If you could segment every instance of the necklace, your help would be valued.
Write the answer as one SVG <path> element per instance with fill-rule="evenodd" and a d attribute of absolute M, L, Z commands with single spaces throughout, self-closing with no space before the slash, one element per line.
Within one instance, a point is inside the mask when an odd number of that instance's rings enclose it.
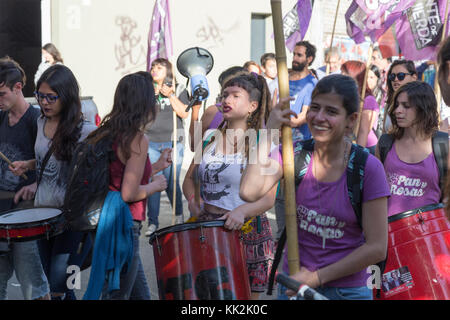
<path fill-rule="evenodd" d="M 324 213 L 322 209 L 320 191 L 319 182 L 317 177 L 316 166 L 315 167 L 314 162 L 313 160 L 312 166 L 313 172 L 318 198 L 319 210 L 319 214 L 323 214 Z M 347 168 L 347 164 L 349 157 L 350 150 L 348 148 L 349 143 L 347 142 L 349 141 L 344 140 L 344 147 L 343 162 L 342 164 L 344 168 L 344 172 L 345 174 Z M 335 192 L 334 197 L 331 203 L 331 210 L 329 216 L 333 216 L 334 211 L 338 192 Z M 322 232 L 322 248 L 325 249 L 325 244 L 327 237 L 325 230 L 326 230 L 324 225 Z M 320 159 L 317 153 L 317 162 Z M 351 149 L 351 143 L 350 145 L 350 149 Z M 312 152 L 316 152 L 315 150 Z"/>

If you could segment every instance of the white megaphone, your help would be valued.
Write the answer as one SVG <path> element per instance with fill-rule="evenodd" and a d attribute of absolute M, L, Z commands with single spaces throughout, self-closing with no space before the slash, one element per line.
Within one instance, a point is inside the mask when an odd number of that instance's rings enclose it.
<path fill-rule="evenodd" d="M 214 61 L 212 55 L 205 49 L 197 47 L 193 47 L 186 50 L 181 53 L 177 60 L 177 69 L 181 74 L 190 80 L 191 86 L 191 92 L 192 98 L 186 110 L 186 113 L 196 102 L 205 100 L 209 95 L 209 90 L 206 75 L 210 72 L 213 67 Z"/>

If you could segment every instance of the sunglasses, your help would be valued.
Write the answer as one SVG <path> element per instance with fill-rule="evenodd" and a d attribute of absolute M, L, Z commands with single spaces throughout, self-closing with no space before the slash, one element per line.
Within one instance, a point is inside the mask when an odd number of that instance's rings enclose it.
<path fill-rule="evenodd" d="M 60 97 L 58 96 L 57 96 L 49 94 L 43 94 L 39 92 L 35 91 L 34 94 L 36 98 L 39 103 L 42 103 L 43 100 L 46 99 L 48 104 L 52 104 L 56 102 L 56 100 Z"/>
<path fill-rule="evenodd" d="M 405 79 L 406 75 L 411 75 L 415 74 L 411 72 L 409 73 L 400 72 L 396 74 L 395 73 L 391 73 L 388 77 L 388 78 L 390 81 L 394 81 L 397 76 L 397 78 L 400 82 L 401 81 Z"/>

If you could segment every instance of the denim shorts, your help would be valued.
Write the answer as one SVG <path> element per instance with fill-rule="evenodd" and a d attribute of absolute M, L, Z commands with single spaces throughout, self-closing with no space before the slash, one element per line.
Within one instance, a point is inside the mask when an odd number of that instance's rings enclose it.
<path fill-rule="evenodd" d="M 14 242 L 10 244 L 11 250 L 6 254 L 0 257 L 0 300 L 3 300 L 7 298 L 7 284 L 13 273 L 15 271 L 18 282 L 20 283 L 22 292 L 25 300 L 30 300 L 40 298 L 49 293 L 49 285 L 42 266 L 38 248 L 37 241 L 28 241 L 26 242 Z"/>
<path fill-rule="evenodd" d="M 315 288 L 316 291 L 331 300 L 373 300 L 373 291 L 366 286 L 360 287 L 327 287 Z M 289 298 L 285 293 L 287 288 L 279 284 L 278 285 L 278 300 L 288 300 Z"/>

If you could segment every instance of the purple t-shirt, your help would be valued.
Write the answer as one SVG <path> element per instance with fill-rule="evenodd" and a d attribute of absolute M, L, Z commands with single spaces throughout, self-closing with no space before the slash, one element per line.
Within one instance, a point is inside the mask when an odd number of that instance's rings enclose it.
<path fill-rule="evenodd" d="M 219 125 L 220 125 L 223 120 L 223 113 L 219 111 L 217 111 L 215 115 L 208 128 L 209 129 L 217 129 Z"/>
<path fill-rule="evenodd" d="M 365 98 L 364 103 L 363 110 L 371 110 L 375 112 L 376 113 L 374 122 L 373 123 L 373 129 L 375 129 L 376 130 L 378 122 L 379 112 L 379 106 L 374 96 L 370 95 Z M 369 133 L 367 141 L 366 147 L 372 147 L 374 146 L 378 143 L 378 139 L 373 130 L 370 130 Z"/>
<path fill-rule="evenodd" d="M 440 202 L 439 171 L 433 153 L 421 162 L 412 164 L 401 161 L 395 151 L 395 142 L 387 155 L 384 164 L 387 180 L 390 186 L 391 196 L 388 200 L 388 216 L 390 216 L 417 208 L 431 204 L 436 204 Z"/>
<path fill-rule="evenodd" d="M 340 260 L 362 245 L 365 241 L 362 231 L 358 224 L 357 219 L 348 195 L 346 172 L 335 182 L 328 183 L 317 181 L 312 172 L 312 157 L 302 181 L 296 191 L 297 217 L 299 245 L 299 253 L 301 265 L 313 271 L 334 263 Z M 373 156 L 369 155 L 365 168 L 362 199 L 363 202 L 390 196 L 389 189 L 381 162 Z M 324 284 L 330 287 L 360 287 L 366 285 L 369 274 L 365 269 L 352 275 Z M 287 250 L 286 251 L 283 268 L 288 273 Z"/>

